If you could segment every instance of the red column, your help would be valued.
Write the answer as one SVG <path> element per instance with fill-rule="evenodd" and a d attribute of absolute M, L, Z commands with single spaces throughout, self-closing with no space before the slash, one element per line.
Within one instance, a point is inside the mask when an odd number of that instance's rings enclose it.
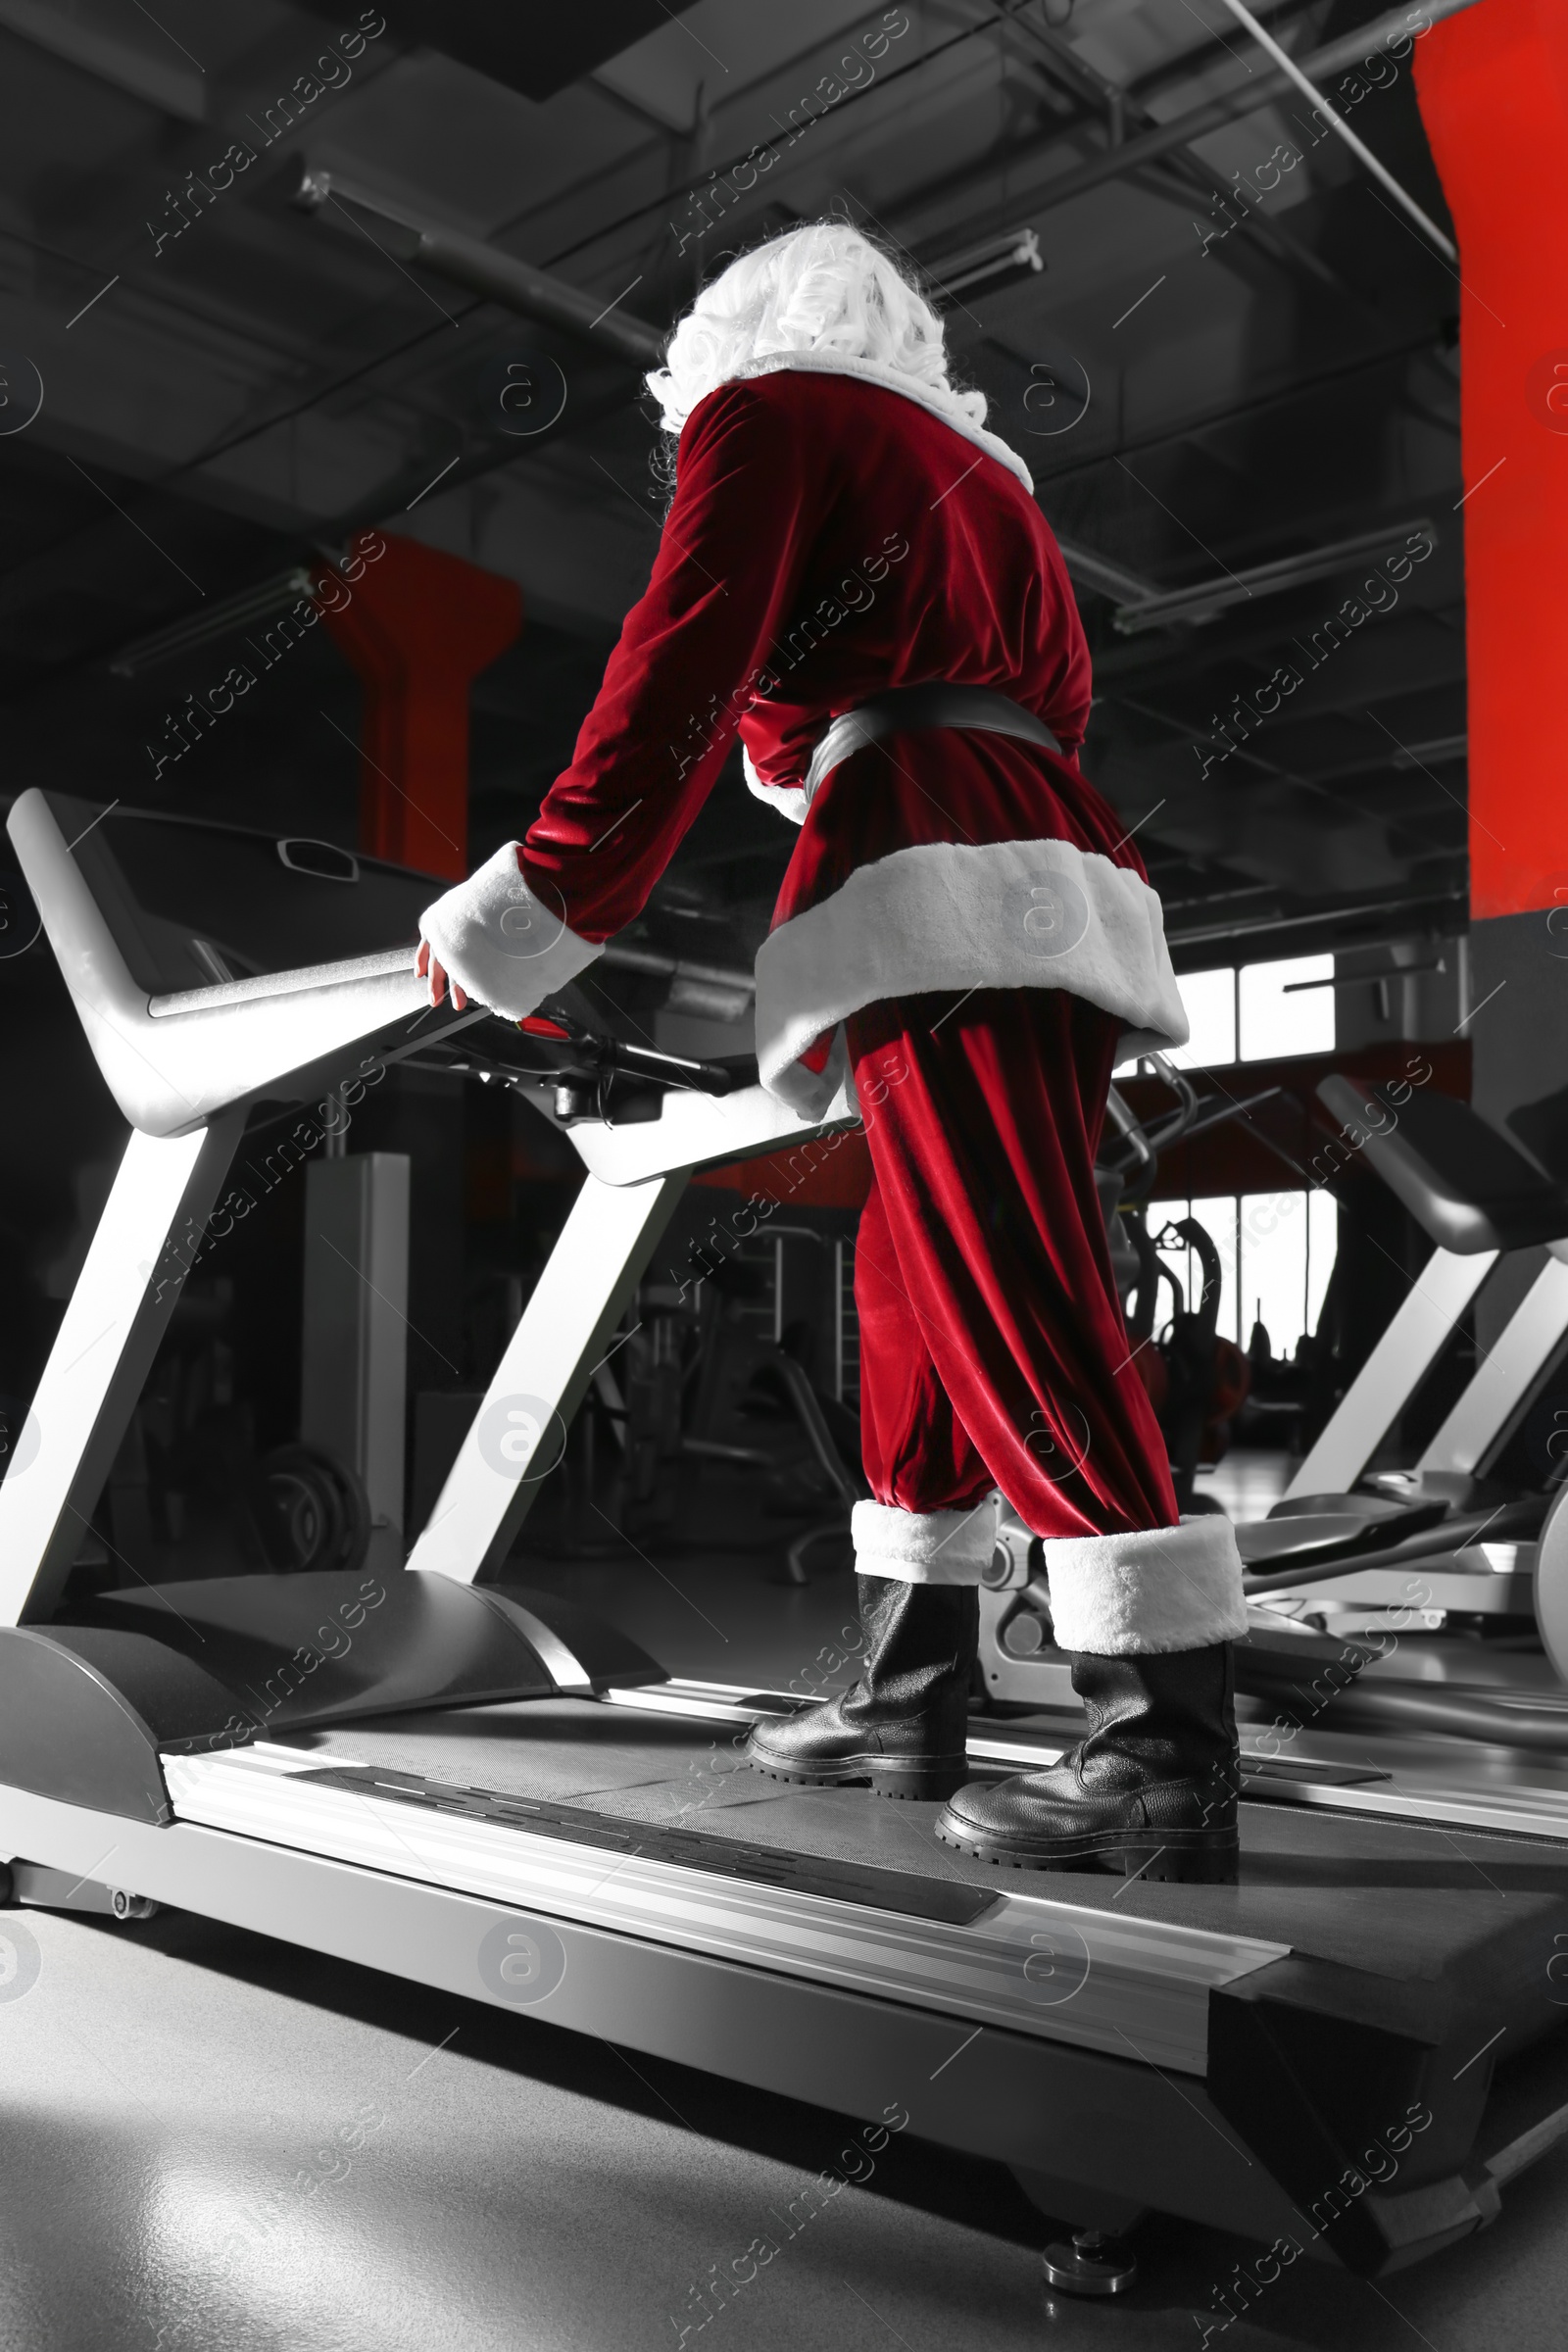
<path fill-rule="evenodd" d="M 523 614 L 517 584 L 412 540 L 387 537 L 381 557 L 366 564 L 347 601 L 325 611 L 326 628 L 365 683 L 361 779 L 360 846 L 365 853 L 441 878 L 460 879 L 466 875 L 468 696 L 471 680 L 514 639 Z"/>
<path fill-rule="evenodd" d="M 1420 107 L 1459 240 L 1462 422 L 1469 694 L 1469 787 L 1472 915 L 1477 920 L 1552 907 L 1554 891 L 1568 884 L 1568 213 L 1563 170 L 1568 148 L 1568 7 L 1563 0 L 1483 0 L 1433 28 L 1416 44 L 1415 72 Z"/>

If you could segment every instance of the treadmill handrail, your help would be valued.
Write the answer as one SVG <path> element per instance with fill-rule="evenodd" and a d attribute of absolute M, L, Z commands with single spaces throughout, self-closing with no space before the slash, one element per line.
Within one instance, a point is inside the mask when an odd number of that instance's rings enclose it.
<path fill-rule="evenodd" d="M 412 951 L 397 951 L 155 998 L 136 983 L 44 794 L 31 787 L 13 805 L 7 827 L 54 955 L 104 1078 L 127 1121 L 142 1133 L 161 1138 L 187 1133 L 266 1088 L 427 1008 L 427 987 L 414 972 Z"/>
<path fill-rule="evenodd" d="M 1431 1116 L 1441 1108 L 1449 1125 L 1463 1125 L 1505 1170 L 1504 1189 L 1471 1196 L 1410 1131 L 1424 1105 L 1415 1103 L 1384 1131 L 1371 1124 L 1374 1105 L 1365 1087 L 1338 1072 L 1322 1080 L 1316 1090 L 1320 1102 L 1341 1121 L 1375 1170 L 1439 1247 L 1459 1255 L 1535 1247 L 1560 1240 L 1568 1233 L 1568 1189 L 1533 1165 L 1517 1149 L 1467 1104 L 1446 1097 L 1430 1104 Z"/>
<path fill-rule="evenodd" d="M 409 1018 L 410 1027 L 429 1012 L 427 984 L 415 974 L 412 950 L 392 951 L 153 997 L 135 981 L 45 794 L 32 787 L 14 803 L 7 826 L 58 963 L 105 1080 L 131 1127 L 159 1139 L 187 1134 L 260 1093 Z M 720 1099 L 678 1090 L 667 1096 L 661 1119 L 648 1123 L 580 1122 L 565 1131 L 585 1165 L 611 1185 L 640 1184 L 679 1168 L 706 1166 L 787 1147 L 828 1129 L 856 1124 L 858 1113 L 846 1082 L 821 1117 L 804 1116 L 757 1085 Z M 414 1043 L 492 1017 L 479 1005 L 458 1014 L 444 1007 Z"/>
<path fill-rule="evenodd" d="M 349 959 L 293 968 L 278 973 L 248 975 L 234 980 L 150 998 L 147 1006 L 153 1018 L 162 1019 L 214 1006 L 246 1003 L 260 998 L 292 995 L 317 987 L 341 985 L 359 979 L 405 975 L 412 969 L 413 949 L 403 948 Z"/>

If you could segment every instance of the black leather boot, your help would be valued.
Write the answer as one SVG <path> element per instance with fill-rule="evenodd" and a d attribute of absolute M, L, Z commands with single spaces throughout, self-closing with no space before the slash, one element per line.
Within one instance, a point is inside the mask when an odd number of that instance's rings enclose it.
<path fill-rule="evenodd" d="M 970 1676 L 978 1641 L 978 1594 L 971 1587 L 913 1584 L 881 1577 L 858 1576 L 860 1619 L 869 1645 L 860 1677 L 847 1692 L 793 1718 L 771 1718 L 754 1727 L 745 1750 L 752 1767 L 779 1781 L 814 1785 L 866 1784 L 880 1796 L 936 1799 L 951 1796 L 967 1778 L 966 1730 Z"/>
<path fill-rule="evenodd" d="M 984 1860 L 1029 1869 L 1105 1869 L 1153 1880 L 1231 1884 L 1238 1876 L 1237 1795 L 1239 1781 L 1232 1646 L 1229 1642 L 1187 1652 L 1125 1657 L 1074 1656 L 1071 1679 L 1088 1714 L 1088 1737 L 1048 1770 L 964 1788 L 947 1806 L 935 1826 L 939 1838 Z"/>

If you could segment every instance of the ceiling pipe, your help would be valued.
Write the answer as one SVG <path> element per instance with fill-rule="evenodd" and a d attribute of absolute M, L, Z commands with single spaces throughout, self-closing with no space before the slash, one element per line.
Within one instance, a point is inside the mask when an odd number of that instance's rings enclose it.
<path fill-rule="evenodd" d="M 1442 939 L 1462 936 L 1469 924 L 1468 899 L 1463 889 L 1406 899 L 1380 899 L 1286 913 L 1280 909 L 1281 885 L 1259 885 L 1275 903 L 1251 915 L 1187 928 L 1167 923 L 1165 936 L 1173 957 L 1180 957 L 1183 972 L 1201 968 L 1193 958 L 1199 950 L 1209 951 L 1302 932 L 1315 940 L 1329 934 L 1322 947 L 1305 950 L 1296 943 L 1289 953 L 1339 952 L 1397 943 L 1412 938 Z"/>
<path fill-rule="evenodd" d="M 319 215 L 328 204 L 349 205 L 405 230 L 416 240 L 411 260 L 433 274 L 500 306 L 577 336 L 594 340 L 641 369 L 662 363 L 667 333 L 619 308 L 620 296 L 609 303 L 485 242 L 424 221 L 400 203 L 369 192 L 336 172 L 307 167 L 293 201 L 302 210 Z"/>
<path fill-rule="evenodd" d="M 265 581 L 201 609 L 197 613 L 142 635 L 120 647 L 106 663 L 111 674 L 126 680 L 243 630 L 289 608 L 305 597 L 317 599 L 318 573 L 298 564 Z M 342 562 L 348 550 L 320 550 L 324 562 L 334 565 Z"/>
<path fill-rule="evenodd" d="M 1112 618 L 1118 634 L 1131 635 L 1178 624 L 1200 625 L 1238 603 L 1284 592 L 1401 550 L 1415 533 L 1423 534 L 1435 549 L 1439 537 L 1430 519 L 1419 518 L 1285 558 L 1174 590 L 1150 594 L 1119 606 Z"/>
<path fill-rule="evenodd" d="M 671 986 L 665 1010 L 733 1023 L 749 1015 L 756 996 L 755 973 L 742 968 L 715 965 L 618 941 L 608 942 L 601 960 L 606 967 L 669 979 Z"/>
<path fill-rule="evenodd" d="M 1334 109 L 1305 73 L 1258 23 L 1241 0 L 1221 0 L 1223 4 L 1274 61 L 1276 65 L 1324 116 L 1329 127 L 1389 191 L 1446 260 L 1453 265 L 1458 259 L 1456 246 Z"/>
<path fill-rule="evenodd" d="M 130 38 L 84 20 L 75 6 L 61 7 L 58 0 L 0 0 L 0 27 L 62 58 L 74 67 L 180 121 L 197 123 L 209 116 L 205 69 L 175 65 L 167 56 L 163 42 L 151 40 L 145 49 L 134 27 Z"/>
<path fill-rule="evenodd" d="M 1076 585 L 1121 602 L 1123 609 L 1137 610 L 1162 593 L 1155 584 L 1094 552 L 1057 536 L 1057 546 L 1069 575 Z"/>

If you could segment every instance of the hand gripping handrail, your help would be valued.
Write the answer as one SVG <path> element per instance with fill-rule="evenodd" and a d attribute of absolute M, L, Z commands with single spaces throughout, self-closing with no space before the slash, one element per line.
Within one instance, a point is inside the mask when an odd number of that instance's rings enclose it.
<path fill-rule="evenodd" d="M 164 1138 L 191 1132 L 231 1106 L 426 1007 L 428 996 L 406 949 L 152 998 L 134 980 L 42 790 L 23 792 L 11 810 L 7 828 L 61 971 L 103 1076 L 127 1121 L 143 1134 Z"/>

